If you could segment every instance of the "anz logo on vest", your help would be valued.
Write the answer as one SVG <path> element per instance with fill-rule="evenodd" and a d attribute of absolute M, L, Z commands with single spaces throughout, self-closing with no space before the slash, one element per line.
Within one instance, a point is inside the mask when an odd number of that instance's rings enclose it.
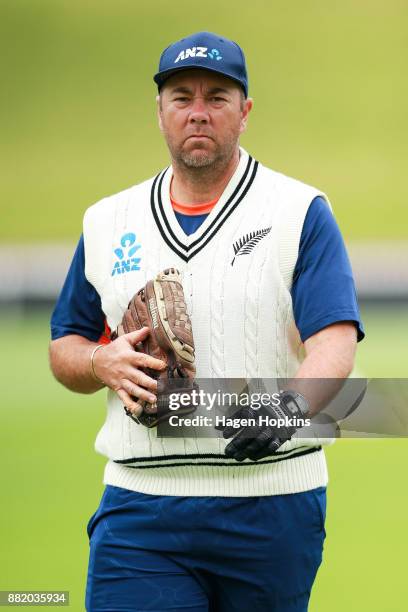
<path fill-rule="evenodd" d="M 141 257 L 134 257 L 135 253 L 141 248 L 141 244 L 136 244 L 136 236 L 133 232 L 128 232 L 121 237 L 120 241 L 121 247 L 114 249 L 114 253 L 119 261 L 116 261 L 113 267 L 111 275 L 122 274 L 137 270 L 140 270 L 140 265 Z"/>
<path fill-rule="evenodd" d="M 188 48 L 180 52 L 174 62 L 174 63 L 178 63 L 180 61 L 185 60 L 191 57 L 198 57 L 205 58 L 210 57 L 208 58 L 218 61 L 223 59 L 220 53 L 217 49 L 213 49 L 209 52 L 207 47 L 201 47 L 197 46 L 197 47 Z"/>

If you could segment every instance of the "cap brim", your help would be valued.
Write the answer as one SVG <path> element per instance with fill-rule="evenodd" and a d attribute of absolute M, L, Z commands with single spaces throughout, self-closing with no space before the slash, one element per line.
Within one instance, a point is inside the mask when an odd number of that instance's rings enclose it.
<path fill-rule="evenodd" d="M 179 67 L 157 73 L 154 75 L 153 79 L 158 86 L 159 92 L 163 85 L 170 77 L 179 72 L 184 71 L 190 69 L 190 70 L 194 69 L 203 70 L 215 73 L 220 74 L 230 79 L 240 86 L 244 92 L 247 97 L 247 91 L 243 83 L 234 77 L 222 70 L 218 70 L 215 68 L 209 68 L 205 66 L 189 65 L 184 64 L 184 65 Z"/>

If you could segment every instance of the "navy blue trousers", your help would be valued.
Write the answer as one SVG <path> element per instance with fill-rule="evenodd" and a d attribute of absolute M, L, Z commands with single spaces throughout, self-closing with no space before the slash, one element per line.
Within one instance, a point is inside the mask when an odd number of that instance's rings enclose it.
<path fill-rule="evenodd" d="M 224 612 L 306 612 L 312 586 L 321 561 L 325 535 L 326 491 L 324 487 L 296 494 L 255 497 L 187 497 L 147 495 L 107 485 L 98 509 L 89 521 L 90 555 L 86 599 L 87 612 L 137 612 L 141 611 Z"/>

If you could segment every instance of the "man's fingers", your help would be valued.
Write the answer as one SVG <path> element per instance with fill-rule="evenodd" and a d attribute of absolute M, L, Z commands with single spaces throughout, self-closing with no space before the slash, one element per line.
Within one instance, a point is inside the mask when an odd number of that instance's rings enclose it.
<path fill-rule="evenodd" d="M 230 457 L 235 459 L 237 461 L 242 461 L 247 458 L 254 459 L 258 454 L 262 452 L 263 447 L 258 444 L 255 440 L 245 438 L 242 440 L 237 440 L 239 441 L 232 440 L 225 450 L 225 454 Z"/>
<path fill-rule="evenodd" d="M 234 437 L 225 449 L 225 454 L 230 457 L 234 457 L 239 452 L 243 451 L 246 447 L 252 440 L 242 435 L 243 431 Z"/>
<path fill-rule="evenodd" d="M 234 458 L 238 461 L 242 461 L 243 459 L 248 457 L 252 454 L 258 454 L 263 448 L 267 446 L 272 437 L 270 429 L 263 430 L 259 427 L 255 428 L 242 429 L 240 433 L 236 435 L 234 439 L 228 444 L 225 450 L 226 455 Z"/>
<path fill-rule="evenodd" d="M 263 443 L 258 439 L 253 444 L 253 442 L 240 453 L 237 453 L 234 457 L 238 462 L 244 458 L 248 458 L 254 461 L 257 461 L 262 458 L 275 454 L 280 447 L 285 441 L 278 438 L 273 438 L 272 441 L 268 435 L 268 440 Z"/>
<path fill-rule="evenodd" d="M 139 352 L 134 352 L 131 357 L 131 361 L 134 366 L 139 367 L 150 368 L 156 370 L 162 370 L 166 367 L 166 363 L 159 359 L 157 359 L 145 353 Z"/>
<path fill-rule="evenodd" d="M 142 329 L 132 332 L 127 333 L 122 336 L 121 337 L 125 339 L 133 346 L 134 346 L 144 339 L 149 335 L 150 331 L 149 327 L 143 327 Z"/>
<path fill-rule="evenodd" d="M 130 396 L 135 397 L 139 399 L 144 400 L 150 403 L 154 403 L 157 399 L 155 395 L 148 390 L 126 379 L 121 382 L 121 388 L 125 390 Z"/>
<path fill-rule="evenodd" d="M 246 457 L 248 457 L 252 459 L 256 457 L 266 448 L 267 448 L 270 441 L 270 435 L 266 432 L 261 432 L 258 437 L 253 440 L 249 440 L 249 444 L 245 448 L 244 452 Z"/>
<path fill-rule="evenodd" d="M 269 442 L 267 449 L 268 449 L 268 454 L 270 454 L 275 453 L 282 445 L 286 441 L 278 438 L 274 438 L 273 440 Z"/>
<path fill-rule="evenodd" d="M 132 400 L 129 394 L 123 389 L 116 390 L 116 392 L 119 397 L 126 408 L 135 416 L 139 416 L 142 412 L 142 408 L 139 404 Z"/>
<path fill-rule="evenodd" d="M 157 390 L 157 381 L 146 374 L 143 371 L 129 367 L 130 368 L 125 369 L 122 378 L 128 380 L 133 383 L 151 391 L 156 394 Z"/>

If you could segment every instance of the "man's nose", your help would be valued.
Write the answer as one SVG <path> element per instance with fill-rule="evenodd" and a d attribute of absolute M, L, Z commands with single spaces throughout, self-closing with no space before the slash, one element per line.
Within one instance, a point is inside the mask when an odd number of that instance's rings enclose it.
<path fill-rule="evenodd" d="M 199 123 L 206 123 L 209 119 L 207 105 L 205 100 L 201 97 L 195 97 L 192 102 L 191 108 L 190 109 L 189 120 L 194 123 L 194 122 Z"/>

